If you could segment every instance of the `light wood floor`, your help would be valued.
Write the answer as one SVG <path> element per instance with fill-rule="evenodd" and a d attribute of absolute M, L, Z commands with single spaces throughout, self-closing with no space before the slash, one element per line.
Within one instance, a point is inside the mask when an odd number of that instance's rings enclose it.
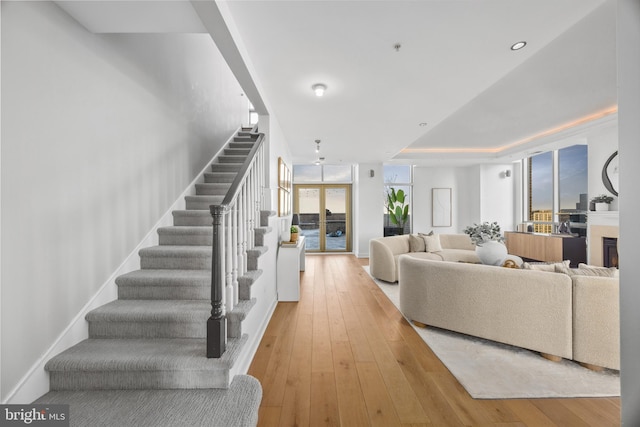
<path fill-rule="evenodd" d="M 618 426 L 620 422 L 620 398 L 483 400 L 474 401 L 361 268 L 368 260 L 360 260 L 351 255 L 306 256 L 306 271 L 301 274 L 301 300 L 297 303 L 279 303 L 272 318 L 249 370 L 263 385 L 263 398 L 259 416 L 259 426 L 292 426 L 325 425 L 358 426 L 562 426 Z"/>

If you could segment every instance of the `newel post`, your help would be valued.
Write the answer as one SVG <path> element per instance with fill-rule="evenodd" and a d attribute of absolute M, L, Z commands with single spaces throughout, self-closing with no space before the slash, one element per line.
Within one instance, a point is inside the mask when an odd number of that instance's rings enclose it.
<path fill-rule="evenodd" d="M 207 322 L 207 358 L 220 358 L 225 351 L 226 345 L 226 318 L 224 312 L 224 296 L 225 274 L 224 268 L 225 254 L 223 222 L 226 213 L 228 209 L 224 206 L 214 205 L 209 207 L 213 220 L 212 268 L 211 291 L 211 315 Z"/>

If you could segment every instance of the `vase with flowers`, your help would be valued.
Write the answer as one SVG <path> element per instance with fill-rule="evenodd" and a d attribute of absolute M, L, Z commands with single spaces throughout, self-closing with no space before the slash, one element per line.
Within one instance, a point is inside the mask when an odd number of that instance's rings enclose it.
<path fill-rule="evenodd" d="M 592 198 L 590 202 L 594 204 L 594 210 L 597 211 L 608 211 L 610 203 L 613 201 L 613 197 L 603 194 L 602 194 Z"/>
<path fill-rule="evenodd" d="M 476 246 L 476 253 L 483 264 L 494 265 L 502 265 L 508 254 L 500 227 L 497 222 L 484 222 L 480 224 L 475 223 L 471 226 L 467 226 L 462 232 L 469 235 L 471 240 Z"/>

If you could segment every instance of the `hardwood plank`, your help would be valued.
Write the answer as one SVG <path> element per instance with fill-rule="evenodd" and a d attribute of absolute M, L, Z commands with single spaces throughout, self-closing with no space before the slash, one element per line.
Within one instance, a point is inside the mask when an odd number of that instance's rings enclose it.
<path fill-rule="evenodd" d="M 557 425 L 548 417 L 527 399 L 513 399 L 511 400 L 505 400 L 505 404 L 515 413 L 518 414 L 518 418 L 527 425 L 545 427 L 557 427 Z"/>
<path fill-rule="evenodd" d="M 368 425 L 368 418 L 366 405 L 361 388 L 355 363 L 349 342 L 338 341 L 332 343 L 333 360 L 339 411 L 340 415 L 340 423 L 344 426 L 359 426 Z"/>
<path fill-rule="evenodd" d="M 484 409 L 480 403 L 472 398 L 460 384 L 451 374 L 443 373 L 431 373 L 430 376 L 434 381 L 440 390 L 454 410 L 458 418 L 466 425 L 491 425 L 493 421 L 488 413 Z"/>
<path fill-rule="evenodd" d="M 350 341 L 353 354 L 356 362 L 371 362 L 375 361 L 374 354 L 364 333 L 364 328 L 357 315 L 351 300 L 350 294 L 346 292 L 340 292 L 340 304 L 348 336 Z"/>
<path fill-rule="evenodd" d="M 326 295 L 324 284 L 324 279 L 321 277 L 315 277 L 314 284 L 313 327 L 312 360 L 312 372 L 333 372 L 333 367 L 331 349 L 331 340 L 327 308 Z"/>
<path fill-rule="evenodd" d="M 270 358 L 275 344 L 277 340 L 277 335 L 264 335 L 260 343 L 255 356 L 249 369 L 247 374 L 257 377 L 262 377 L 265 375 Z"/>
<path fill-rule="evenodd" d="M 379 371 L 385 383 L 398 414 L 401 422 L 406 423 L 421 423 L 430 422 L 429 418 L 425 414 L 409 383 L 403 373 L 388 345 L 380 328 L 366 328 L 365 333 L 371 347 L 376 349 L 374 354 Z M 359 306 L 355 308 L 360 318 L 370 325 L 375 323 L 374 316 L 368 308 L 370 307 Z"/>
<path fill-rule="evenodd" d="M 532 400 L 532 403 L 556 424 L 559 426 L 566 426 L 579 427 L 588 426 L 590 425 L 576 415 L 570 410 L 558 399 L 541 399 L 537 400 Z"/>
<path fill-rule="evenodd" d="M 593 399 L 567 399 L 561 403 L 587 423 L 592 426 L 600 426 L 604 427 L 611 426 L 619 426 L 620 412 L 618 411 L 611 411 L 601 405 L 597 407 L 593 405 Z"/>
<path fill-rule="evenodd" d="M 356 362 L 356 367 L 362 388 L 365 401 L 366 402 L 370 425 L 384 427 L 400 426 L 400 421 L 396 412 L 392 401 L 378 368 L 377 364 L 372 362 Z"/>
<path fill-rule="evenodd" d="M 312 387 L 311 398 L 310 426 L 340 426 L 340 417 L 338 409 L 337 396 L 335 378 L 332 372 L 313 372 L 311 380 Z"/>
<path fill-rule="evenodd" d="M 311 358 L 312 324 L 313 314 L 311 310 L 298 313 L 296 321 L 296 330 L 293 347 L 291 353 L 291 360 L 288 372 L 282 404 L 282 408 L 280 418 L 280 425 L 284 426 L 299 425 L 308 425 L 310 419 L 311 397 Z"/>
<path fill-rule="evenodd" d="M 455 412 L 435 384 L 431 380 L 427 371 L 424 370 L 416 358 L 416 354 L 406 342 L 398 341 L 389 344 L 399 365 L 400 365 L 405 375 L 424 410 L 430 420 L 431 424 L 435 426 L 463 426 L 463 424 L 456 415 Z"/>
<path fill-rule="evenodd" d="M 280 412 L 281 407 L 277 406 L 262 406 L 259 408 L 258 419 L 258 426 L 265 426 L 263 427 L 275 426 L 279 424 Z"/>

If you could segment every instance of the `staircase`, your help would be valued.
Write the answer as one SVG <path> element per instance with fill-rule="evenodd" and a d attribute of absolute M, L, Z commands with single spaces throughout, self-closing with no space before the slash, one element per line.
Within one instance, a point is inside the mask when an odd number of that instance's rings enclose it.
<path fill-rule="evenodd" d="M 227 389 L 231 383 L 230 372 L 248 337 L 242 334 L 242 323 L 256 301 L 251 295 L 251 286 L 259 278 L 258 259 L 268 249 L 264 244 L 264 235 L 272 230 L 268 226 L 268 215 L 261 213 L 259 226 L 253 229 L 254 247 L 247 250 L 246 273 L 237 278 L 239 299 L 234 308 L 226 311 L 227 341 L 225 354 L 216 359 L 206 357 L 206 324 L 211 312 L 212 220 L 209 205 L 221 203 L 256 140 L 257 135 L 241 130 L 211 165 L 211 171 L 204 174 L 204 182 L 196 185 L 196 194 L 185 198 L 186 209 L 173 212 L 173 226 L 158 229 L 159 245 L 139 250 L 141 269 L 117 277 L 118 299 L 88 313 L 89 338 L 54 357 L 44 366 L 50 376 L 50 395 L 57 391 L 102 390 Z"/>

